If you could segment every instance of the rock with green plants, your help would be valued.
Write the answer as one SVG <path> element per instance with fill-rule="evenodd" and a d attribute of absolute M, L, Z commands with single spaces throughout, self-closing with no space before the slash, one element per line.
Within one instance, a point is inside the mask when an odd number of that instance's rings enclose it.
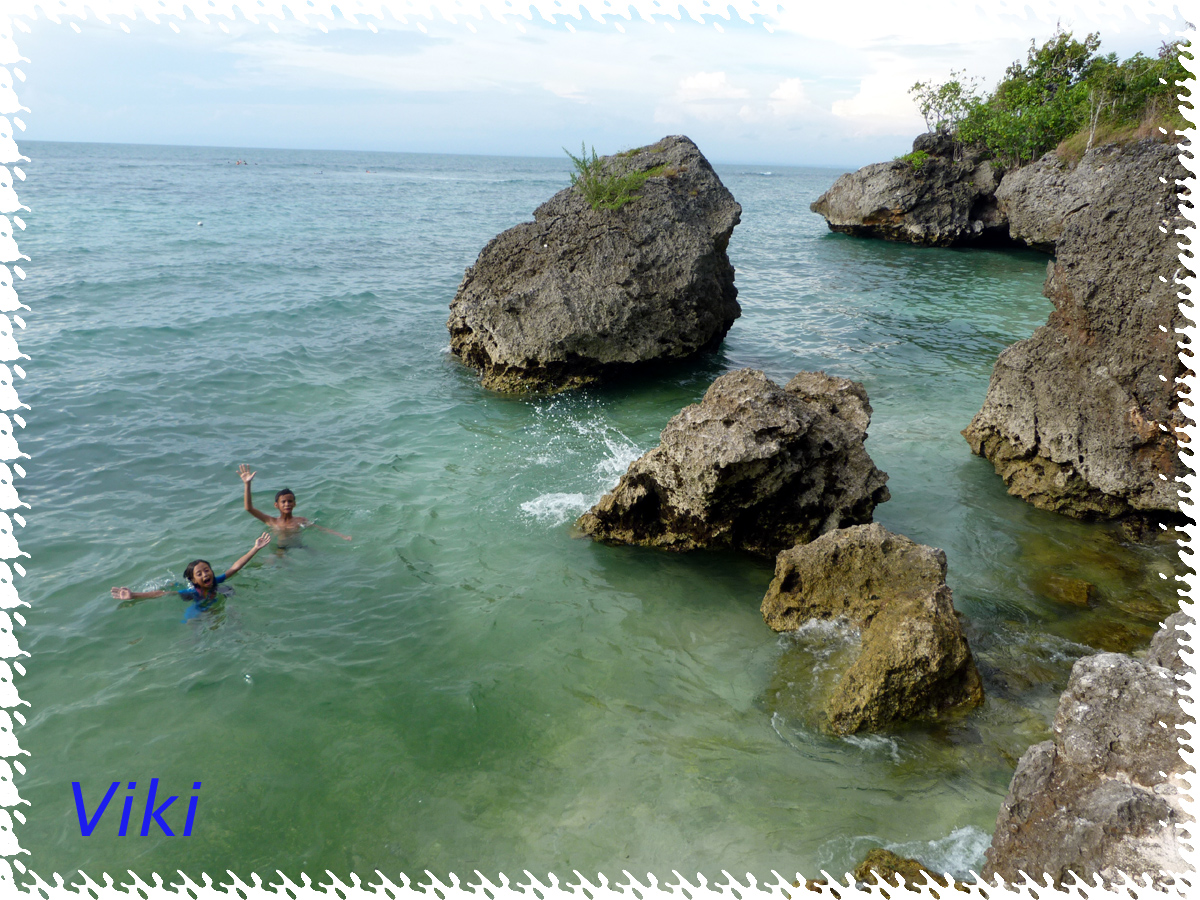
<path fill-rule="evenodd" d="M 1080 38 L 1061 30 L 1040 46 L 1033 41 L 1025 59 L 1012 62 L 991 92 L 980 90 L 980 78 L 953 71 L 945 82 L 918 82 L 909 90 L 930 131 L 915 140 L 912 151 L 889 163 L 876 163 L 843 176 L 810 207 L 825 217 L 831 231 L 929 246 L 1016 243 L 1052 253 L 1065 217 L 1080 209 L 1104 163 L 1088 155 L 1096 149 L 1146 140 L 1173 142 L 1185 124 L 1178 108 L 1179 84 L 1188 77 L 1178 44 L 1164 44 L 1152 55 L 1137 53 L 1123 61 L 1114 54 L 1102 55 L 1097 33 Z"/>
<path fill-rule="evenodd" d="M 1042 190 L 1024 182 L 1005 195 L 1014 220 L 1033 223 L 1056 250 L 1043 291 L 1056 307 L 1046 323 L 1030 337 L 1006 349 L 997 359 L 983 406 L 963 432 L 972 450 L 990 461 L 1012 494 L 1040 507 L 1081 518 L 1137 517 L 1151 521 L 1179 516 L 1180 502 L 1176 478 L 1186 474 L 1179 456 L 1178 430 L 1186 423 L 1178 380 L 1186 371 L 1179 354 L 1177 330 L 1186 325 L 1174 280 L 1184 275 L 1175 231 L 1183 227 L 1177 181 L 1186 175 L 1173 146 L 1150 140 L 1093 148 L 1071 172 L 1060 172 L 1048 164 L 1037 168 L 1055 178 L 1056 190 Z"/>
<path fill-rule="evenodd" d="M 1183 474 L 1176 431 L 1184 424 L 1177 379 L 1185 373 L 1176 343 L 1183 320 L 1174 279 L 1183 276 L 1176 232 L 1182 225 L 1178 184 L 1186 175 L 1173 141 L 1182 121 L 1173 99 L 1185 74 L 1178 45 L 1164 44 L 1153 57 L 1138 53 L 1123 61 L 1100 54 L 1098 34 L 1078 39 L 1062 30 L 1010 66 L 994 90 L 985 94 L 961 72 L 943 84 L 917 83 L 911 90 L 931 132 L 915 140 L 912 154 L 842 176 L 813 206 L 836 232 L 932 245 L 992 244 L 1032 248 L 1055 254 L 1043 292 L 1056 306 L 1047 323 L 1030 338 L 1007 349 L 997 361 L 984 405 L 963 433 L 973 451 L 991 461 L 1011 492 L 1038 507 L 1082 518 L 1119 518 L 1153 525 L 1179 516 L 1177 478 Z"/>
<path fill-rule="evenodd" d="M 944 132 L 931 132 L 916 138 L 912 152 L 890 162 L 876 163 L 842 176 L 809 207 L 826 218 L 830 230 L 855 236 L 871 237 L 926 246 L 951 246 L 1002 242 L 1008 240 L 1006 224 L 996 207 L 994 195 L 1003 172 L 980 151 L 968 151 Z"/>
<path fill-rule="evenodd" d="M 716 349 L 740 313 L 727 247 L 742 210 L 695 144 L 684 136 L 671 136 L 644 147 L 609 156 L 583 151 L 572 158 L 572 183 L 534 210 L 534 220 L 517 225 L 491 239 L 465 274 L 450 307 L 449 329 L 452 353 L 480 372 L 484 387 L 503 392 L 557 391 L 615 378 L 656 365 L 687 359 Z"/>

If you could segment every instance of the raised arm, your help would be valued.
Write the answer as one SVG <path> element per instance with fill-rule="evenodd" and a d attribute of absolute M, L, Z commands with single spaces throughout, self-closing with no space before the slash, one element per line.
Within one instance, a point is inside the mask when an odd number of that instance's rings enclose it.
<path fill-rule="evenodd" d="M 244 484 L 244 506 L 245 510 L 255 517 L 264 522 L 268 522 L 272 519 L 264 513 L 255 508 L 252 503 L 252 492 L 251 483 L 256 474 L 256 472 L 250 470 L 249 466 L 245 464 L 241 464 L 238 468 L 238 474 Z"/>
<path fill-rule="evenodd" d="M 165 590 L 159 590 L 144 592 L 132 592 L 128 587 L 112 587 L 110 592 L 113 598 L 124 601 L 150 599 L 163 596 L 172 592 Z"/>
<path fill-rule="evenodd" d="M 233 575 L 252 559 L 257 552 L 268 544 L 271 538 L 269 532 L 264 532 L 255 542 L 251 549 L 228 568 L 225 573 L 226 577 Z"/>

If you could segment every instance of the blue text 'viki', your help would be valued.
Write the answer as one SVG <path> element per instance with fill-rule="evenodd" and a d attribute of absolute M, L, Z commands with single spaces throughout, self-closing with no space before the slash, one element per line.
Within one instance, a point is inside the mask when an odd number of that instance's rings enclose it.
<path fill-rule="evenodd" d="M 164 817 L 165 812 L 179 797 L 171 795 L 155 807 L 159 778 L 150 778 L 139 835 L 143 837 L 149 836 L 152 823 L 156 823 L 166 836 L 176 836 Z M 96 808 L 94 814 L 89 817 L 86 811 L 81 782 L 72 782 L 75 804 L 82 837 L 91 836 L 99 824 L 111 801 L 121 786 L 121 782 L 112 782 Z M 130 781 L 127 786 L 131 794 L 125 797 L 118 832 L 119 836 L 127 836 L 134 803 L 137 782 Z M 191 836 L 199 797 L 192 795 L 189 802 L 182 836 Z M 199 791 L 201 782 L 193 782 L 193 791 Z"/>

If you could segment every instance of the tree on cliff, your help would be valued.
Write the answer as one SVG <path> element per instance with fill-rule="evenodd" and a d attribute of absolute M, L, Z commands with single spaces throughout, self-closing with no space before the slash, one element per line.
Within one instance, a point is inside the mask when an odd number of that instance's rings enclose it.
<path fill-rule="evenodd" d="M 965 144 L 981 145 L 1008 166 L 1018 167 L 1065 143 L 1067 154 L 1079 153 L 1099 142 L 1148 136 L 1161 126 L 1173 131 L 1184 124 L 1176 108 L 1178 86 L 1188 75 L 1180 59 L 1182 45 L 1164 44 L 1155 58 L 1139 53 L 1121 63 L 1115 53 L 1099 57 L 1100 37 L 1092 32 L 1080 40 L 1060 29 L 1040 47 L 1032 41 L 1026 59 L 1010 65 L 993 93 L 978 97 L 964 73 L 954 72 L 946 83 L 918 82 L 910 90 L 930 128 L 951 131 Z"/>

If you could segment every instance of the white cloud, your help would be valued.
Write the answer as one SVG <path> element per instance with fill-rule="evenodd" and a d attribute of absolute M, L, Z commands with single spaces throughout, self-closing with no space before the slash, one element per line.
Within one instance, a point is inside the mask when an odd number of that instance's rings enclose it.
<path fill-rule="evenodd" d="M 674 93 L 667 102 L 658 104 L 654 112 L 655 123 L 673 125 L 692 120 L 715 122 L 726 120 L 736 115 L 745 118 L 746 105 L 735 102 L 751 97 L 748 90 L 730 84 L 725 71 L 709 72 L 702 71 L 680 78 Z"/>
<path fill-rule="evenodd" d="M 725 71 L 719 72 L 699 72 L 681 79 L 674 98 L 678 102 L 686 104 L 747 98 L 750 92 L 729 85 Z"/>
<path fill-rule="evenodd" d="M 803 82 L 798 78 L 790 78 L 780 83 L 769 95 L 771 110 L 779 117 L 789 117 L 799 114 L 812 106 L 811 101 L 807 97 Z"/>
<path fill-rule="evenodd" d="M 567 82 L 544 82 L 542 86 L 545 90 L 561 98 L 581 102 L 587 102 L 581 90 L 576 84 Z"/>
<path fill-rule="evenodd" d="M 924 124 L 914 101 L 907 91 L 915 79 L 890 67 L 886 71 L 864 76 L 861 80 L 858 93 L 853 98 L 834 101 L 831 110 L 834 116 L 851 122 L 858 133 L 866 134 L 918 133 L 924 130 Z"/>

